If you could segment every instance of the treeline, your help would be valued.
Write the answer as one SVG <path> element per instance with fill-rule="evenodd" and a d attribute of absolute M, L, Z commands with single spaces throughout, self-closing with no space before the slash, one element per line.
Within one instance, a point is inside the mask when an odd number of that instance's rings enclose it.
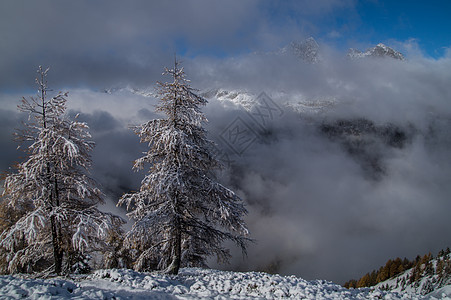
<path fill-rule="evenodd" d="M 431 275 L 437 275 L 437 281 L 443 281 L 451 275 L 451 264 L 450 255 L 451 251 L 448 247 L 446 250 L 442 250 L 437 254 L 436 263 L 433 263 L 434 258 L 431 252 L 422 256 L 418 255 L 415 259 L 411 261 L 406 258 L 402 259 L 399 257 L 393 260 L 389 259 L 384 266 L 382 266 L 377 270 L 367 273 L 358 280 L 350 280 L 343 285 L 345 288 L 357 288 L 374 286 L 381 282 L 399 275 L 409 269 L 413 269 L 412 270 L 408 277 L 404 277 L 401 282 L 397 282 L 396 286 L 401 285 L 412 284 L 421 280 L 424 276 Z"/>

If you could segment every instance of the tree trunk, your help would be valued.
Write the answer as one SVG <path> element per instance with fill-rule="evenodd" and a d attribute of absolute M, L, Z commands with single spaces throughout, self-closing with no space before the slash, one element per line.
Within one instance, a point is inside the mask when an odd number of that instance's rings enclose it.
<path fill-rule="evenodd" d="M 179 271 L 181 262 L 181 234 L 180 221 L 178 217 L 177 216 L 174 226 L 174 240 L 172 252 L 172 259 L 171 263 L 167 269 L 167 273 L 170 274 L 177 275 Z"/>
<path fill-rule="evenodd" d="M 59 275 L 62 273 L 63 252 L 62 245 L 62 236 L 61 227 L 58 223 L 54 215 L 49 218 L 51 219 L 52 241 L 54 258 L 55 268 L 55 273 Z M 58 182 L 55 178 L 54 187 L 54 194 L 53 196 L 55 200 L 55 207 L 59 207 L 60 203 L 59 202 L 59 195 Z"/>
<path fill-rule="evenodd" d="M 58 226 L 54 216 L 50 217 L 51 224 L 52 242 L 53 248 L 53 252 L 55 268 L 54 270 L 56 274 L 60 275 L 62 273 L 62 269 L 63 251 L 62 251 L 60 243 L 58 233 L 61 230 L 58 230 Z"/>

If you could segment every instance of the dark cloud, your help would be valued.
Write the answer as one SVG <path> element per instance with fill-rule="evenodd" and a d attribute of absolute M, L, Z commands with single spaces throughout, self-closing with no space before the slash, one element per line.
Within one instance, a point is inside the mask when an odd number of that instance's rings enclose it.
<path fill-rule="evenodd" d="M 7 1 L 1 3 L 0 22 L 1 55 L 0 64 L 2 71 L 0 80 L 2 87 L 26 86 L 34 79 L 30 75 L 39 64 L 52 66 L 55 78 L 54 84 L 89 85 L 109 84 L 119 81 L 128 81 L 132 80 L 146 83 L 145 78 L 160 73 L 162 63 L 169 61 L 180 43 L 195 48 L 197 44 L 214 49 L 221 49 L 226 52 L 241 46 L 248 39 L 253 23 L 256 1 L 239 2 L 235 1 L 225 3 L 217 1 L 194 1 L 189 3 L 184 1 L 151 2 L 145 1 L 134 1 L 127 3 L 119 1 L 98 1 L 94 3 L 83 1 L 43 1 L 39 3 L 20 1 Z M 240 34 L 240 39 L 235 39 Z"/>
<path fill-rule="evenodd" d="M 0 172 L 6 172 L 12 164 L 18 163 L 19 150 L 17 150 L 18 144 L 14 140 L 14 134 L 20 126 L 19 125 L 23 118 L 20 117 L 18 113 L 12 112 L 8 110 L 0 109 L 0 129 L 1 127 L 0 136 Z"/>
<path fill-rule="evenodd" d="M 2 71 L 0 75 L 0 89 L 11 89 L 27 87 L 34 81 L 33 72 L 38 65 L 51 66 L 53 71 L 53 86 L 88 86 L 100 88 L 108 87 L 119 82 L 145 85 L 155 81 L 161 71 L 162 66 L 170 63 L 176 50 L 189 57 L 207 54 L 215 57 L 277 48 L 293 39 L 305 37 L 306 33 L 302 28 L 304 23 L 311 22 L 323 14 L 329 14 L 336 8 L 352 9 L 352 2 L 332 1 L 303 1 L 299 3 L 295 1 L 283 5 L 275 5 L 268 1 L 214 1 L 198 0 L 189 2 L 176 0 L 160 2 L 136 0 L 125 3 L 121 1 L 57 1 L 47 0 L 38 2 L 16 1 L 7 0 L 0 3 L 0 64 Z M 293 12 L 291 18 L 279 17 L 288 10 Z M 268 20 L 276 19 L 282 22 L 272 22 Z"/>
<path fill-rule="evenodd" d="M 86 122 L 90 128 L 91 135 L 96 144 L 92 154 L 93 165 L 92 167 L 92 177 L 96 179 L 107 199 L 107 207 L 113 207 L 117 204 L 117 200 L 125 193 L 139 189 L 140 182 L 145 172 L 136 173 L 132 169 L 134 160 L 140 156 L 142 152 L 146 151 L 146 147 L 139 143 L 139 139 L 133 131 L 128 126 L 108 112 L 103 110 L 96 110 L 91 113 L 79 113 L 78 121 Z M 123 218 L 126 212 L 124 208 L 122 214 Z M 71 111 L 70 114 L 75 115 L 76 111 Z"/>

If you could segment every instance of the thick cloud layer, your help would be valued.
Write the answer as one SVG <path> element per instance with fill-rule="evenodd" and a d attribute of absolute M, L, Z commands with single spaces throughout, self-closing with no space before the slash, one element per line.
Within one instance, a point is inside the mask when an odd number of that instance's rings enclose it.
<path fill-rule="evenodd" d="M 159 2 L 136 0 L 125 3 L 121 1 L 57 1 L 47 0 L 36 2 L 6 0 L 0 4 L 0 64 L 2 71 L 0 75 L 0 88 L 11 89 L 28 87 L 34 78 L 33 73 L 38 65 L 52 66 L 55 85 L 108 87 L 115 84 L 132 82 L 136 84 L 145 85 L 155 81 L 161 72 L 161 66 L 172 62 L 174 53 L 192 56 L 207 54 L 217 57 L 266 49 L 272 49 L 293 39 L 305 37 L 306 31 L 299 29 L 304 26 L 312 30 L 309 35 L 319 31 L 313 24 L 314 20 L 333 13 L 334 9 L 352 8 L 351 1 L 288 1 L 283 5 L 274 4 L 268 1 L 216 1 L 198 0 L 189 2 L 177 0 Z M 281 17 L 289 11 L 292 15 Z M 271 21 L 276 18 L 284 22 Z"/>
<path fill-rule="evenodd" d="M 449 244 L 447 237 L 451 229 L 448 214 L 451 204 L 449 197 L 451 190 L 447 182 L 451 175 L 451 156 L 448 150 L 451 145 L 451 89 L 446 83 L 451 74 L 446 68 L 451 66 L 451 60 L 430 61 L 422 59 L 400 62 L 389 59 L 350 61 L 331 55 L 318 65 L 308 65 L 302 62 L 282 63 L 285 58 L 265 56 L 242 61 L 234 66 L 224 64 L 213 68 L 225 78 L 234 78 L 235 73 L 242 77 L 229 85 L 273 93 L 273 99 L 281 106 L 287 102 L 295 103 L 334 98 L 335 103 L 323 111 L 313 115 L 307 111 L 297 114 L 286 107 L 283 116 L 276 118 L 263 135 L 240 157 L 235 157 L 236 163 L 230 174 L 230 183 L 240 190 L 249 205 L 249 224 L 258 244 L 251 246 L 249 258 L 243 261 L 237 258 L 231 268 L 255 269 L 260 268 L 289 274 L 293 273 L 309 278 L 324 278 L 341 281 L 361 275 L 397 256 L 412 258 L 419 253 L 435 252 Z M 225 118 L 210 118 L 218 122 L 217 135 L 233 121 L 234 117 L 230 115 Z M 356 126 L 346 134 L 331 136 L 324 131 L 325 125 L 338 132 L 350 124 Z M 395 139 L 397 130 L 402 137 L 402 143 L 387 140 L 389 134 Z M 358 127 L 359 122 L 365 124 L 370 124 L 375 131 Z M 252 125 L 252 119 L 243 115 L 243 119 Z M 282 90 L 286 93 L 274 93 Z"/>

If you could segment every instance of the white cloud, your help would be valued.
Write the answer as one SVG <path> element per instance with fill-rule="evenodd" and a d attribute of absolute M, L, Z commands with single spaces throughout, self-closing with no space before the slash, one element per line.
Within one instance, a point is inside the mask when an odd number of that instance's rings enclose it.
<path fill-rule="evenodd" d="M 342 37 L 342 34 L 339 32 L 335 30 L 333 30 L 329 32 L 327 36 L 330 38 L 334 39 Z"/>

